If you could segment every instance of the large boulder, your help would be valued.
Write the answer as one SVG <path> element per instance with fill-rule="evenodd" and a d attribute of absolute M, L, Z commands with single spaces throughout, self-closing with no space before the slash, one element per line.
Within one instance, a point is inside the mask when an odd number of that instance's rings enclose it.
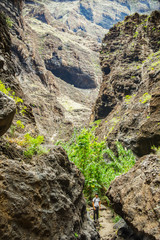
<path fill-rule="evenodd" d="M 160 179 L 160 160 L 157 156 L 153 155 L 148 155 L 141 158 L 136 164 L 129 172 L 118 177 L 112 182 L 110 188 L 108 189 L 107 196 L 111 201 L 113 205 L 115 211 L 124 218 L 127 223 L 137 234 L 141 240 L 145 239 L 146 240 L 159 240 L 160 234 Z"/>
<path fill-rule="evenodd" d="M 16 105 L 14 101 L 15 100 L 11 100 L 13 99 L 9 97 L 4 94 L 5 93 L 0 92 L 0 136 L 1 136 L 7 131 L 11 124 L 16 111 Z"/>
<path fill-rule="evenodd" d="M 16 159 L 12 160 L 6 159 L 0 161 L 0 235 L 0 239 L 25 240 L 72 240 L 76 239 L 83 240 L 96 240 L 100 238 L 94 227 L 92 222 L 87 218 L 86 203 L 82 193 L 84 182 L 84 178 L 75 165 L 68 160 L 67 156 L 62 148 L 58 147 L 48 155 L 32 159 L 32 163 L 25 163 Z"/>

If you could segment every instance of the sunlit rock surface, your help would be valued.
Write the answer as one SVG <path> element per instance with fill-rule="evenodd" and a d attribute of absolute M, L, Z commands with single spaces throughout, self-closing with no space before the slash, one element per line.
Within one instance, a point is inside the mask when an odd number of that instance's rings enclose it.
<path fill-rule="evenodd" d="M 127 173 L 121 176 L 116 178 L 111 184 L 107 194 L 108 197 L 112 203 L 112 205 L 117 213 L 124 218 L 127 223 L 132 227 L 137 234 L 138 239 L 152 240 L 159 240 L 160 232 L 159 224 L 160 212 L 160 158 L 156 156 L 152 155 L 148 155 L 141 158 L 131 170 Z"/>

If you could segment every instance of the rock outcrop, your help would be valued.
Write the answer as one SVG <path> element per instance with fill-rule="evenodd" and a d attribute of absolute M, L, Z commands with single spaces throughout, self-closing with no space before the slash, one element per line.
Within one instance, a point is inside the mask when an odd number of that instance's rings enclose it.
<path fill-rule="evenodd" d="M 1 136 L 7 131 L 11 124 L 15 114 L 16 110 L 16 106 L 14 101 L 9 97 L 4 94 L 5 93 L 0 92 L 0 136 Z"/>
<path fill-rule="evenodd" d="M 107 194 L 115 210 L 127 223 L 129 227 L 128 231 L 130 234 L 127 239 L 154 240 L 158 240 L 160 235 L 159 219 L 160 215 L 159 209 L 160 207 L 160 180 L 159 175 L 160 163 L 159 156 L 155 155 L 146 155 L 153 152 L 153 146 L 160 147 L 160 79 L 160 53 L 159 49 L 160 37 L 160 11 L 155 11 L 148 15 L 140 15 L 136 13 L 130 17 L 126 17 L 124 21 L 116 24 L 105 37 L 102 43 L 101 56 L 101 63 L 103 74 L 103 79 L 98 98 L 94 107 L 92 118 L 94 120 L 102 120 L 97 132 L 101 139 L 105 138 L 108 144 L 114 148 L 114 144 L 116 140 L 121 141 L 126 148 L 131 148 L 138 157 L 141 157 L 133 168 L 127 173 L 117 178 L 112 182 Z"/>
<path fill-rule="evenodd" d="M 160 110 L 160 99 L 159 95 L 160 89 L 160 53 L 159 49 L 160 35 L 160 28 L 159 24 L 160 16 L 160 12 L 156 11 L 149 15 L 151 16 L 135 14 L 130 17 L 126 17 L 124 21 L 115 25 L 105 37 L 102 44 L 101 57 L 101 62 L 103 74 L 103 81 L 100 90 L 99 95 L 94 108 L 92 119 L 102 119 L 102 122 L 98 131 L 97 132 L 102 138 L 106 138 L 109 143 L 119 140 L 134 151 L 139 156 L 150 153 L 152 145 L 159 146 L 160 144 Z"/>
<path fill-rule="evenodd" d="M 127 173 L 121 176 L 116 178 L 111 184 L 108 190 L 107 195 L 113 205 L 115 211 L 124 218 L 127 223 L 132 227 L 137 234 L 137 239 L 154 240 L 159 240 L 160 232 L 160 225 L 159 221 L 160 215 L 160 176 L 159 172 L 160 168 L 160 158 L 154 155 L 149 155 L 141 158 L 131 170 Z"/>
<path fill-rule="evenodd" d="M 25 42 L 25 32 L 30 33 L 30 39 L 35 36 L 33 32 L 23 21 L 21 14 L 22 1 L 17 1 L 9 0 L 0 2 L 3 12 L 0 16 L 0 33 L 1 43 L 0 41 L 1 53 L 0 62 L 1 66 L 0 71 L 0 78 L 6 87 L 10 87 L 9 93 L 21 97 L 21 101 L 23 108 L 22 110 L 18 105 L 14 126 L 16 133 L 6 133 L 9 135 L 0 138 L 0 233 L 0 239 L 25 240 L 33 239 L 60 240 L 78 239 L 83 240 L 99 240 L 99 235 L 96 231 L 92 221 L 87 217 L 86 204 L 83 193 L 84 178 L 74 164 L 69 161 L 66 154 L 63 149 L 56 147 L 46 155 L 36 156 L 31 160 L 24 157 L 24 147 L 19 144 L 22 139 L 24 140 L 24 135 L 27 131 L 34 136 L 38 134 L 37 125 L 40 129 L 37 118 L 43 113 L 48 121 L 48 114 L 52 115 L 54 114 L 63 117 L 62 109 L 58 107 L 58 103 L 55 107 L 57 87 L 54 84 L 54 78 L 51 72 L 47 71 L 44 65 L 35 48 L 31 50 L 31 46 Z M 0 121 L 0 135 L 7 130 L 15 112 L 15 105 L 11 99 L 7 97 L 2 93 L 0 96 L 0 118 L 3 117 Z M 37 111 L 33 98 L 39 107 L 45 106 L 41 111 Z M 17 119 L 22 127 L 18 132 Z M 48 95 L 49 87 L 51 87 L 52 95 Z M 41 89 L 36 96 L 36 88 Z M 28 87 L 31 97 L 26 91 Z"/>
<path fill-rule="evenodd" d="M 95 230 L 93 224 L 87 217 L 86 210 L 86 204 L 82 194 L 84 179 L 82 175 L 73 163 L 69 162 L 68 158 L 63 149 L 57 148 L 47 156 L 40 157 L 37 159 L 32 160 L 32 163 L 25 163 L 16 159 L 12 160 L 8 159 L 3 160 L 1 155 L 0 168 L 0 217 L 0 231 L 1 239 L 24 240 L 34 239 L 37 240 L 43 239 L 50 240 L 52 239 L 57 240 L 81 239 L 94 240 L 99 239 L 98 233 Z"/>
<path fill-rule="evenodd" d="M 10 77 L 3 77 L 2 79 L 5 84 L 15 91 L 17 95 L 23 98 L 28 110 L 32 115 L 36 124 L 38 131 L 43 135 L 54 142 L 58 139 L 65 139 L 69 138 L 73 131 L 74 127 L 80 127 L 88 124 L 92 106 L 97 96 L 98 91 L 98 87 L 101 81 L 101 72 L 99 62 L 99 51 L 101 39 L 107 29 L 115 22 L 121 20 L 134 9 L 135 4 L 128 1 L 107 1 L 104 5 L 103 1 L 97 1 L 95 6 L 92 1 L 24 1 L 23 18 L 21 14 L 23 4 L 22 1 L 1 0 L 0 5 L 1 9 L 10 20 L 12 25 L 10 29 L 12 46 L 12 57 L 10 66 L 5 75 Z M 143 11 L 149 11 L 154 8 L 159 8 L 157 1 L 150 3 L 153 1 L 146 1 L 141 5 L 146 6 Z M 25 119 L 21 117 L 21 121 L 25 121 Z M 137 7 L 138 12 L 141 7 Z M 107 21 L 108 25 L 103 24 Z"/>

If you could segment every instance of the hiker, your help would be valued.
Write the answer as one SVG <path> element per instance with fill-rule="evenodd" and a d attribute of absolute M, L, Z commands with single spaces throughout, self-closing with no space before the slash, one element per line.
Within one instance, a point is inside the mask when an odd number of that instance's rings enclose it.
<path fill-rule="evenodd" d="M 93 208 L 94 214 L 94 222 L 97 218 L 98 221 L 99 215 L 99 210 L 101 205 L 101 201 L 99 197 L 98 198 L 98 193 L 96 193 L 95 196 L 92 201 Z"/>

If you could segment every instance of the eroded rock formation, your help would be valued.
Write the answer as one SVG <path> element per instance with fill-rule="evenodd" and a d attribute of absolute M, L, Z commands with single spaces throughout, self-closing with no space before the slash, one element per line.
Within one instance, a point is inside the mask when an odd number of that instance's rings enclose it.
<path fill-rule="evenodd" d="M 160 66 L 159 62 L 160 56 L 159 48 L 160 34 L 159 22 L 160 18 L 160 12 L 156 11 L 149 15 L 151 16 L 135 14 L 130 17 L 126 17 L 124 21 L 115 25 L 105 37 L 102 44 L 101 58 L 101 62 L 103 74 L 103 79 L 98 98 L 95 105 L 92 119 L 102 119 L 101 125 L 97 133 L 102 137 L 100 138 L 106 137 L 109 142 L 114 142 L 115 140 L 119 140 L 129 147 L 139 156 L 150 153 L 152 145 L 159 146 L 160 144 L 160 126 L 159 122 L 160 116 L 160 100 L 159 96 L 160 88 Z"/>
<path fill-rule="evenodd" d="M 24 134 L 22 128 L 19 133 L 17 130 L 15 135 L 10 138 L 1 137 L 0 142 L 0 239 L 25 240 L 42 239 L 67 240 L 71 239 L 92 240 L 98 240 L 99 236 L 95 229 L 91 220 L 87 218 L 86 205 L 82 190 L 83 192 L 84 179 L 79 171 L 68 159 L 65 152 L 60 148 L 55 148 L 46 155 L 29 160 L 24 157 L 23 150 L 21 146 L 16 143 Z M 48 91 L 44 90 L 50 79 L 52 86 L 54 85 L 52 72 L 47 71 L 40 58 L 35 53 L 35 60 L 33 56 L 35 49 L 32 52 L 29 46 L 25 44 L 24 39 L 25 25 L 20 15 L 22 1 L 1 1 L 0 5 L 4 9 L 3 14 L 0 14 L 0 39 L 1 37 L 0 48 L 1 54 L 0 61 L 1 67 L 0 69 L 1 79 L 5 86 L 11 88 L 10 92 L 15 91 L 15 94 L 24 99 L 23 106 L 26 107 L 23 114 L 18 107 L 15 118 L 25 125 L 25 130 L 34 134 L 38 133 L 36 125 L 37 124 L 35 110 L 32 115 L 32 109 L 36 107 L 32 100 L 36 95 L 36 87 L 41 89 L 41 96 L 35 100 L 39 102 L 39 106 L 43 106 L 48 107 L 48 98 L 54 106 L 55 97 L 48 95 Z M 0 135 L 7 130 L 15 112 L 15 105 L 11 99 L 0 93 L 0 118 L 3 117 L 0 121 Z M 32 87 L 31 100 L 23 89 L 27 77 L 32 80 L 36 84 Z M 58 114 L 64 116 L 57 104 L 50 114 Z M 11 30 L 11 39 L 9 33 L 9 26 L 14 25 Z M 17 54 L 16 56 L 11 54 L 11 49 Z M 44 99 L 45 93 L 47 101 L 43 104 Z M 29 27 L 25 28 L 33 34 Z M 42 88 L 42 80 L 46 86 Z M 52 91 L 57 91 L 55 85 Z M 14 128 L 18 127 L 15 123 Z M 46 118 L 48 113 L 46 110 Z M 37 113 L 41 116 L 41 112 Z M 44 108 L 40 111 L 45 111 Z"/>
<path fill-rule="evenodd" d="M 128 173 L 116 178 L 108 190 L 107 195 L 110 200 L 113 204 L 115 211 L 124 218 L 127 223 L 132 227 L 137 234 L 137 238 L 143 240 L 143 239 L 148 240 L 159 240 L 160 232 L 160 225 L 159 221 L 160 215 L 160 177 L 159 173 L 160 167 L 160 160 L 158 156 L 153 155 L 149 155 L 141 158 L 136 164 Z"/>
<path fill-rule="evenodd" d="M 4 94 L 5 93 L 0 92 L 0 136 L 1 136 L 7 131 L 11 124 L 16 111 L 16 106 L 14 101 L 9 97 Z"/>
<path fill-rule="evenodd" d="M 94 240 L 99 239 L 98 233 L 94 229 L 93 225 L 87 217 L 86 210 L 86 204 L 82 194 L 84 179 L 82 175 L 73 163 L 69 162 L 68 158 L 63 149 L 57 148 L 47 156 L 40 157 L 27 164 L 18 160 L 4 159 L 1 158 L 0 169 L 0 181 L 1 185 L 0 190 L 0 231 L 1 239 L 24 240 L 34 239 L 37 240 L 43 239 L 49 240 L 53 239 L 58 240 L 80 239 L 89 239 Z"/>
<path fill-rule="evenodd" d="M 114 148 L 114 142 L 118 140 L 125 146 L 132 149 L 138 157 L 142 157 L 130 171 L 117 178 L 112 182 L 107 194 L 116 212 L 123 217 L 131 229 L 131 236 L 126 239 L 158 240 L 160 235 L 159 219 L 160 215 L 159 209 L 160 187 L 160 180 L 159 176 L 160 164 L 160 160 L 158 155 L 146 155 L 152 152 L 152 146 L 160 147 L 160 64 L 160 53 L 159 49 L 160 35 L 160 12 L 155 11 L 148 15 L 140 15 L 136 13 L 130 17 L 126 17 L 124 21 L 117 24 L 113 27 L 105 37 L 102 43 L 101 56 L 101 63 L 103 74 L 103 79 L 98 98 L 95 105 L 92 117 L 93 120 L 102 119 L 101 123 L 97 131 L 97 135 L 106 139 L 107 143 Z"/>

